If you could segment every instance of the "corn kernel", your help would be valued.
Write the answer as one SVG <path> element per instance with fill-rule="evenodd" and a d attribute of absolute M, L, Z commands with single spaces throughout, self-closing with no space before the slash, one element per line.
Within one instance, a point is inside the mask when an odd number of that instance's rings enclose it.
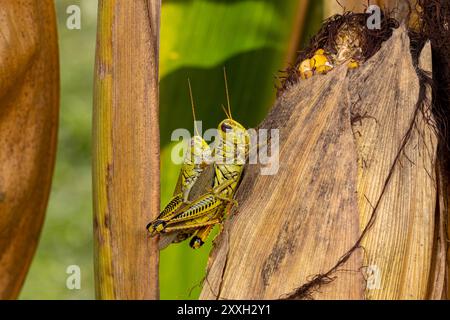
<path fill-rule="evenodd" d="M 354 69 L 359 67 L 359 65 L 358 61 L 357 61 L 353 59 L 351 59 L 348 63 L 348 68 L 350 69 Z"/>
<path fill-rule="evenodd" d="M 306 79 L 310 78 L 313 74 L 312 68 L 311 67 L 311 63 L 310 59 L 305 59 L 307 60 L 302 61 L 299 66 L 298 69 L 300 73 L 300 75 L 302 79 Z"/>
<path fill-rule="evenodd" d="M 326 73 L 332 69 L 333 67 L 326 56 L 322 54 L 315 54 L 311 59 L 311 64 L 312 70 L 318 72 L 316 73 L 322 74 Z"/>
<path fill-rule="evenodd" d="M 326 52 L 322 49 L 318 49 L 317 51 L 316 49 L 315 55 L 324 55 L 325 53 Z"/>

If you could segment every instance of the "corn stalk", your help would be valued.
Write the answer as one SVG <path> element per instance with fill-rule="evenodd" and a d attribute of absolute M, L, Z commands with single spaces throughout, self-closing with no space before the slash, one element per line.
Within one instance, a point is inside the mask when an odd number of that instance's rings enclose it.
<path fill-rule="evenodd" d="M 139 0 L 133 1 L 99 0 L 98 34 L 95 73 L 93 174 L 94 192 L 94 212 L 96 294 L 99 299 L 158 299 L 158 253 L 156 242 L 148 239 L 145 226 L 159 211 L 159 175 L 158 72 L 160 0 Z"/>

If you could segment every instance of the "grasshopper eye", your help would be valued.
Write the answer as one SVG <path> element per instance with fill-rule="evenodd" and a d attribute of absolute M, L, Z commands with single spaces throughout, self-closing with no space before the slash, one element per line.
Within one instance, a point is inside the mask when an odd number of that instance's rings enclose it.
<path fill-rule="evenodd" d="M 232 130 L 232 127 L 225 123 L 224 122 L 221 126 L 221 130 L 224 132 L 227 132 Z"/>

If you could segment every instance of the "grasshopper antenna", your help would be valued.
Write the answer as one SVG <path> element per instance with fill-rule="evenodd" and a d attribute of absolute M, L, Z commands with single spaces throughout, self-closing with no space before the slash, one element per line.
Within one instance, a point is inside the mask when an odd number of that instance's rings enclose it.
<path fill-rule="evenodd" d="M 225 85 L 227 101 L 228 111 L 227 117 L 228 115 L 230 119 L 233 120 L 231 114 L 231 110 L 229 94 L 228 85 L 226 69 L 225 66 L 223 69 Z"/>
<path fill-rule="evenodd" d="M 223 104 L 221 105 L 222 109 L 223 110 L 227 117 L 228 118 L 230 118 L 230 116 L 227 111 L 227 110 L 224 106 Z"/>
<path fill-rule="evenodd" d="M 193 116 L 194 124 L 194 130 L 196 135 L 200 137 L 196 123 L 195 106 L 192 91 L 191 83 L 189 77 L 188 79 L 188 84 L 190 97 L 191 103 L 192 112 Z"/>

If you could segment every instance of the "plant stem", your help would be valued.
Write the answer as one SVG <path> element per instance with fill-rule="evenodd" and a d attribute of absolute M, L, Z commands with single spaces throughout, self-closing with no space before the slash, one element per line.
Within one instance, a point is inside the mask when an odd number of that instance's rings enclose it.
<path fill-rule="evenodd" d="M 131 1 L 99 0 L 99 6 L 95 82 L 93 145 L 94 220 L 96 291 L 98 299 L 158 299 L 158 266 L 159 254 L 156 241 L 148 238 L 145 227 L 147 223 L 159 213 L 159 127 L 158 118 L 159 92 L 158 85 L 160 0 L 139 0 Z"/>

